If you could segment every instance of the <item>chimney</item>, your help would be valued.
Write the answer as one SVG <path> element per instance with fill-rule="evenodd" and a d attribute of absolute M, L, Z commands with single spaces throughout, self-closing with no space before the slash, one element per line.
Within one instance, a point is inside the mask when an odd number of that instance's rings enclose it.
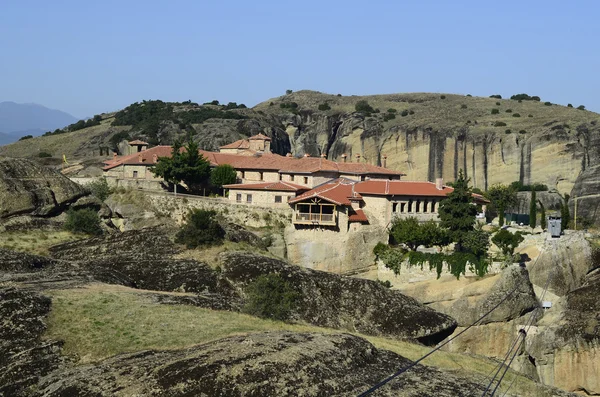
<path fill-rule="evenodd" d="M 292 157 L 292 154 L 288 152 L 286 155 L 286 157 Z"/>
<path fill-rule="evenodd" d="M 436 178 L 436 188 L 439 190 L 443 190 L 443 178 Z"/>
<path fill-rule="evenodd" d="M 117 153 L 115 152 L 113 152 L 113 160 L 116 161 L 117 159 Z"/>
<path fill-rule="evenodd" d="M 342 158 L 344 163 L 346 162 L 347 156 L 345 153 L 341 155 Z"/>
<path fill-rule="evenodd" d="M 383 158 L 382 164 L 383 168 L 387 168 L 387 154 L 386 156 L 384 153 Z"/>
<path fill-rule="evenodd" d="M 325 159 L 327 157 L 325 153 L 323 153 L 322 152 L 321 157 Z"/>
<path fill-rule="evenodd" d="M 153 154 L 153 163 L 157 163 L 158 158 L 157 154 Z"/>
<path fill-rule="evenodd" d="M 138 162 L 141 163 L 143 162 L 142 155 L 140 154 L 138 154 Z"/>
<path fill-rule="evenodd" d="M 304 155 L 305 159 L 306 158 L 310 157 L 310 154 L 306 153 Z"/>
<path fill-rule="evenodd" d="M 356 161 L 359 162 L 360 162 L 360 159 L 361 155 L 360 154 L 356 154 Z"/>

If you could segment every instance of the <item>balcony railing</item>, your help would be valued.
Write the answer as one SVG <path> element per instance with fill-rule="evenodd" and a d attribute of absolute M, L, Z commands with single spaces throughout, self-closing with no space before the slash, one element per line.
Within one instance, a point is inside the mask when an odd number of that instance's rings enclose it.
<path fill-rule="evenodd" d="M 335 225 L 336 223 L 335 214 L 304 213 L 296 212 L 294 218 L 293 223 L 297 224 L 320 225 Z"/>

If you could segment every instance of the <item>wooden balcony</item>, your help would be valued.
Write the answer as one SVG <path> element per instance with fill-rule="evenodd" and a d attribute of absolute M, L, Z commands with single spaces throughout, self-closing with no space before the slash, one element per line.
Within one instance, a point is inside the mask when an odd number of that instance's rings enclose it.
<path fill-rule="evenodd" d="M 296 224 L 313 225 L 336 226 L 336 219 L 335 214 L 308 213 L 307 213 L 295 212 L 294 214 L 293 223 Z"/>

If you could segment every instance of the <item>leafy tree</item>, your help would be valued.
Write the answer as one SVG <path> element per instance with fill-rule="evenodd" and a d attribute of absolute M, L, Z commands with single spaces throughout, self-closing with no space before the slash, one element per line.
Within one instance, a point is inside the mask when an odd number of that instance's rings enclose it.
<path fill-rule="evenodd" d="M 293 90 L 289 89 L 287 89 L 286 92 L 287 95 L 292 94 Z"/>
<path fill-rule="evenodd" d="M 468 184 L 470 179 L 465 178 L 463 170 L 461 169 L 458 177 L 454 183 L 454 190 L 450 193 L 440 202 L 439 213 L 441 227 L 448 229 L 450 238 L 456 243 L 456 250 L 461 252 L 466 237 L 466 233 L 472 230 L 476 220 L 477 209 L 473 202 L 472 192 Z"/>
<path fill-rule="evenodd" d="M 394 241 L 399 244 L 403 243 L 408 246 L 411 250 L 415 251 L 418 247 L 422 245 L 426 247 L 439 246 L 443 246 L 448 244 L 449 240 L 447 232 L 443 229 L 434 221 L 430 221 L 421 223 L 414 217 L 403 218 L 395 218 L 389 232 Z"/>
<path fill-rule="evenodd" d="M 537 206 L 536 191 L 532 189 L 531 196 L 529 214 L 529 221 L 530 227 L 535 228 L 537 223 Z"/>
<path fill-rule="evenodd" d="M 163 177 L 165 181 L 176 184 L 184 182 L 191 191 L 198 191 L 200 187 L 206 183 L 210 174 L 210 164 L 206 158 L 200 154 L 198 145 L 190 135 L 184 150 L 182 150 L 181 143 L 177 141 L 173 144 L 171 157 L 160 157 L 156 165 L 152 168 L 152 172 L 157 176 Z"/>
<path fill-rule="evenodd" d="M 564 194 L 564 202 L 561 206 L 561 230 L 565 230 L 569 227 L 570 221 L 571 220 L 569 207 L 568 202 L 570 197 L 568 194 Z"/>
<path fill-rule="evenodd" d="M 358 112 L 362 112 L 368 114 L 373 113 L 374 109 L 369 104 L 366 100 L 361 100 L 357 102 L 355 106 L 355 110 Z"/>
<path fill-rule="evenodd" d="M 491 113 L 492 115 L 497 114 L 499 114 L 499 110 L 495 108 L 493 109 L 491 109 Z"/>
<path fill-rule="evenodd" d="M 489 239 L 489 234 L 480 228 L 474 228 L 474 229 L 466 233 L 463 244 L 464 246 L 464 250 L 474 255 L 477 259 L 479 261 L 487 255 L 488 249 L 490 244 Z"/>
<path fill-rule="evenodd" d="M 502 99 L 502 96 L 497 94 L 495 95 L 491 95 L 490 98 Z"/>
<path fill-rule="evenodd" d="M 540 223 L 540 227 L 543 229 L 541 230 L 546 230 L 547 228 L 547 221 L 545 208 L 542 202 L 538 200 L 540 207 L 541 211 L 540 212 L 540 218 L 541 216 Z"/>
<path fill-rule="evenodd" d="M 89 183 L 85 186 L 90 190 L 91 194 L 93 195 L 102 201 L 106 200 L 112 192 L 112 190 L 109 186 L 107 181 L 105 177 L 100 177 Z"/>
<path fill-rule="evenodd" d="M 330 105 L 327 103 L 323 103 L 318 106 L 318 109 L 321 111 L 326 111 L 331 109 Z"/>
<path fill-rule="evenodd" d="M 69 231 L 83 233 L 93 235 L 101 235 L 103 231 L 100 225 L 100 219 L 96 211 L 90 208 L 84 208 L 86 209 L 74 210 L 69 210 L 67 213 L 67 219 L 64 225 L 64 228 Z"/>
<path fill-rule="evenodd" d="M 231 165 L 227 164 L 222 164 L 212 169 L 210 177 L 211 183 L 215 187 L 220 188 L 224 185 L 236 183 L 237 179 L 237 175 L 235 169 Z"/>
<path fill-rule="evenodd" d="M 583 105 L 581 105 L 576 108 L 579 110 L 585 110 L 585 106 Z"/>
<path fill-rule="evenodd" d="M 244 308 L 245 312 L 256 316 L 278 320 L 288 320 L 295 308 L 301 295 L 293 289 L 289 282 L 285 280 L 278 274 L 272 273 L 260 276 L 246 288 L 247 302 Z"/>
<path fill-rule="evenodd" d="M 52 154 L 48 153 L 49 152 L 41 151 L 43 152 L 39 152 L 38 155 L 39 158 L 47 158 L 52 157 Z"/>
<path fill-rule="evenodd" d="M 177 233 L 175 240 L 177 243 L 184 244 L 191 249 L 201 246 L 219 245 L 222 242 L 225 232 L 216 219 L 216 212 L 211 210 L 194 209 L 187 214 L 185 222 Z"/>
<path fill-rule="evenodd" d="M 572 108 L 573 108 L 573 105 L 569 103 L 567 106 L 567 107 Z"/>
<path fill-rule="evenodd" d="M 31 135 L 26 135 L 24 136 L 20 138 L 19 137 L 19 141 L 28 140 L 26 139 L 31 139 L 34 137 Z"/>
<path fill-rule="evenodd" d="M 489 188 L 485 195 L 486 198 L 490 200 L 492 208 L 489 208 L 491 215 L 496 210 L 498 214 L 499 220 L 499 225 L 502 226 L 504 225 L 504 214 L 506 210 L 513 205 L 515 205 L 517 201 L 516 189 L 512 185 L 508 186 L 500 184 L 498 184 Z"/>
<path fill-rule="evenodd" d="M 502 252 L 506 258 L 512 258 L 515 248 L 524 240 L 520 232 L 512 233 L 505 229 L 502 229 L 492 237 L 492 241 Z"/>

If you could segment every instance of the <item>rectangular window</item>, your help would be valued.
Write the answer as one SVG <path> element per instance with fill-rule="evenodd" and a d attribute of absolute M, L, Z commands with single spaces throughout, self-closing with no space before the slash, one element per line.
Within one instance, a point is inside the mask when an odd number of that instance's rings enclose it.
<path fill-rule="evenodd" d="M 262 182 L 263 178 L 263 172 L 259 172 L 259 180 L 261 180 Z"/>
<path fill-rule="evenodd" d="M 138 178 L 138 171 L 133 171 L 133 178 Z"/>
<path fill-rule="evenodd" d="M 244 179 L 245 177 L 245 171 L 241 171 L 241 178 Z"/>
<path fill-rule="evenodd" d="M 247 203 L 252 203 L 252 194 L 247 194 L 247 198 L 246 199 Z"/>
<path fill-rule="evenodd" d="M 275 203 L 282 203 L 282 196 L 281 196 L 277 195 L 279 196 L 275 196 Z"/>
<path fill-rule="evenodd" d="M 238 193 L 236 195 L 236 200 L 237 202 L 241 202 L 242 200 L 242 194 Z"/>
<path fill-rule="evenodd" d="M 290 181 L 292 181 L 293 183 L 294 179 L 294 175 L 290 175 Z"/>
<path fill-rule="evenodd" d="M 398 203 L 393 203 L 392 206 L 392 211 L 393 213 L 397 212 L 397 207 Z"/>
<path fill-rule="evenodd" d="M 283 178 L 282 179 L 283 175 L 281 174 L 279 174 L 279 180 L 281 181 Z"/>
<path fill-rule="evenodd" d="M 308 184 L 308 180 L 309 178 L 308 177 L 304 177 L 304 184 L 308 185 L 306 184 Z"/>

